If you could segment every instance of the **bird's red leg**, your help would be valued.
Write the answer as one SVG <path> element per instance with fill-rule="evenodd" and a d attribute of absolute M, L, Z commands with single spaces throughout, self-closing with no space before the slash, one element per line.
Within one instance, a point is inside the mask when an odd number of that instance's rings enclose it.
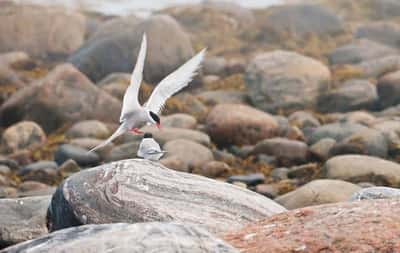
<path fill-rule="evenodd" d="M 133 128 L 132 130 L 131 128 L 131 132 L 135 133 L 133 134 L 141 135 L 144 133 L 137 128 Z"/>

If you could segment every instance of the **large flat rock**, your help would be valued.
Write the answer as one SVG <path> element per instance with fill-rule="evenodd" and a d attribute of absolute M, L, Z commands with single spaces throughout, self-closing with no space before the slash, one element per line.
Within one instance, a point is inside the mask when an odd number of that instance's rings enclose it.
<path fill-rule="evenodd" d="M 196 175 L 175 171 L 167 168 L 158 163 L 139 159 L 131 159 L 107 164 L 79 172 L 66 179 L 53 196 L 48 214 L 50 230 L 58 230 L 63 228 L 85 224 L 91 224 L 125 222 L 130 223 L 160 221 L 175 221 L 195 223 L 213 233 L 220 233 L 233 229 L 237 229 L 247 224 L 286 210 L 283 207 L 271 200 L 258 194 L 242 188 Z"/>
<path fill-rule="evenodd" d="M 269 252 L 278 253 L 296 252 L 319 253 L 355 252 L 359 253 L 378 252 L 400 252 L 400 219 L 398 213 L 400 209 L 400 200 L 374 200 L 370 201 L 347 202 L 303 208 L 279 214 L 246 227 L 239 231 L 229 233 L 223 238 L 244 253 L 265 253 Z"/>
<path fill-rule="evenodd" d="M 208 232 L 192 225 L 184 224 L 151 222 L 153 223 L 128 224 L 124 223 L 95 225 L 88 225 L 61 230 L 42 237 L 38 239 L 19 244 L 1 251 L 1 253 L 62 253 L 66 252 L 83 253 L 98 253 L 102 252 L 115 253 L 139 253 L 162 252 L 166 253 L 179 252 L 208 253 L 218 252 L 221 253 L 237 253 L 238 251 L 220 239 L 216 238 Z"/>

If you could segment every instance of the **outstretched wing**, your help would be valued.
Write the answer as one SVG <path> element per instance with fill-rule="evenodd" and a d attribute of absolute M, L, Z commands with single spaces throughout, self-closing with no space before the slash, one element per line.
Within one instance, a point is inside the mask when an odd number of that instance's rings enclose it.
<path fill-rule="evenodd" d="M 180 90 L 186 86 L 193 78 L 199 68 L 205 54 L 206 50 L 205 48 L 196 55 L 181 66 L 176 70 L 163 79 L 154 90 L 148 100 L 144 106 L 149 110 L 155 113 L 159 114 L 165 104 L 167 99 Z"/>
<path fill-rule="evenodd" d="M 131 76 L 131 81 L 125 93 L 123 99 L 123 103 L 120 118 L 120 123 L 125 119 L 126 114 L 139 107 L 140 105 L 138 101 L 138 94 L 139 90 L 143 77 L 143 70 L 147 47 L 147 43 L 146 34 L 143 34 L 140 50 L 138 55 L 135 67 Z"/>

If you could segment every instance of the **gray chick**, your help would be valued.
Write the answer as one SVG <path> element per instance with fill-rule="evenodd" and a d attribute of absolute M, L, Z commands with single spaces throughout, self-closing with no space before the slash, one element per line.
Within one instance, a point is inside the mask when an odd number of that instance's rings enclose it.
<path fill-rule="evenodd" d="M 137 151 L 137 156 L 149 160 L 153 161 L 157 161 L 167 152 L 162 150 L 159 144 L 154 140 L 151 133 L 145 133 L 143 138 L 139 146 L 138 153 Z"/>

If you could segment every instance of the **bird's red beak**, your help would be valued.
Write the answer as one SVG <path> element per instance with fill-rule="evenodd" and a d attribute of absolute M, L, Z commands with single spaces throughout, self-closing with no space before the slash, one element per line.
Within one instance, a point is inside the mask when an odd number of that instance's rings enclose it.
<path fill-rule="evenodd" d="M 161 126 L 161 124 L 160 123 L 156 123 L 157 128 L 160 130 L 162 129 Z"/>

